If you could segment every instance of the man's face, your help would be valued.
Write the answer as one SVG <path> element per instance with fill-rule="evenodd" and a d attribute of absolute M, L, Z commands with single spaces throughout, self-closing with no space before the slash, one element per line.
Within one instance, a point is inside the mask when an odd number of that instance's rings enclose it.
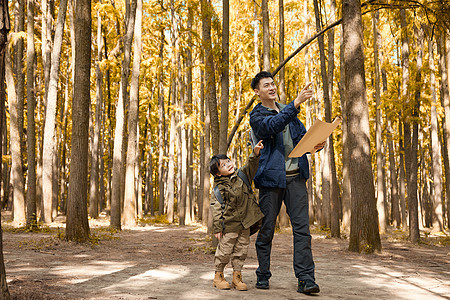
<path fill-rule="evenodd" d="M 257 87 L 254 89 L 255 93 L 259 96 L 262 101 L 276 101 L 278 98 L 277 92 L 277 88 L 275 84 L 273 79 L 269 77 L 260 80 Z"/>
<path fill-rule="evenodd" d="M 234 173 L 235 169 L 235 166 L 233 162 L 229 159 L 220 159 L 219 162 L 219 167 L 218 169 L 219 171 L 217 175 L 224 176 L 228 176 Z"/>

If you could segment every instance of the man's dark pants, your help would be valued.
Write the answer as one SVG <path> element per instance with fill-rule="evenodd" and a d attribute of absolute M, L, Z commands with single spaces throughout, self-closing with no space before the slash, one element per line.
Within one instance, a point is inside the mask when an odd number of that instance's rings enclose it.
<path fill-rule="evenodd" d="M 275 229 L 276 221 L 283 200 L 285 201 L 286 209 L 291 221 L 294 239 L 294 258 L 293 263 L 295 275 L 299 280 L 304 280 L 309 279 L 314 281 L 314 264 L 311 249 L 311 236 L 309 230 L 308 199 L 306 187 L 306 181 L 298 176 L 287 176 L 287 183 L 286 188 L 260 188 L 259 193 L 260 208 L 264 215 L 262 225 L 256 240 L 256 247 L 259 266 L 256 271 L 258 280 L 266 280 L 271 277 L 270 266 L 270 258 L 273 238 Z"/>

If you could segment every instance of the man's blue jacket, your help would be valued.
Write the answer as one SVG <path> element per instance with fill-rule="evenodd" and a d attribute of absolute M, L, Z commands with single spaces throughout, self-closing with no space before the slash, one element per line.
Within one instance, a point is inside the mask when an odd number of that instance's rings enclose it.
<path fill-rule="evenodd" d="M 258 141 L 263 140 L 264 147 L 261 151 L 258 169 L 254 179 L 256 188 L 269 187 L 286 188 L 285 154 L 283 139 L 283 130 L 288 123 L 289 128 L 294 147 L 306 133 L 306 129 L 302 123 L 297 117 L 299 111 L 294 105 L 293 100 L 278 113 L 268 109 L 260 103 L 256 105 L 250 114 L 250 124 L 255 135 Z M 309 179 L 309 166 L 306 154 L 298 159 L 300 178 Z"/>

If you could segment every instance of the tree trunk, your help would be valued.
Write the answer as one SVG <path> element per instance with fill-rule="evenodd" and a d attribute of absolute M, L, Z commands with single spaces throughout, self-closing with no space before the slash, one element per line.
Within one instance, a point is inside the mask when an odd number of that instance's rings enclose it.
<path fill-rule="evenodd" d="M 36 104 L 34 84 L 35 64 L 34 24 L 34 0 L 27 0 L 27 159 L 28 163 L 26 204 L 27 206 L 27 226 L 28 228 L 37 226 L 36 195 L 36 153 L 35 146 L 36 148 L 35 123 L 35 108 Z"/>
<path fill-rule="evenodd" d="M 95 110 L 96 108 L 95 118 L 94 133 L 92 139 L 92 147 L 90 183 L 89 210 L 89 214 L 91 218 L 97 218 L 99 214 L 99 160 L 100 156 L 99 152 L 100 134 L 103 99 L 102 89 L 103 81 L 103 74 L 100 68 L 100 63 L 102 59 L 102 29 L 100 13 L 97 10 L 97 52 L 96 75 L 96 101 Z"/>
<path fill-rule="evenodd" d="M 344 58 L 346 97 L 346 116 L 348 120 L 348 132 L 349 144 L 354 145 L 350 152 L 350 171 L 352 207 L 351 216 L 351 226 L 349 246 L 349 250 L 357 252 L 363 251 L 367 252 L 380 251 L 381 247 L 378 225 L 378 221 L 370 151 L 370 134 L 368 114 L 368 105 L 366 95 L 364 63 L 362 22 L 360 0 L 344 0 L 342 9 L 344 40 Z"/>
<path fill-rule="evenodd" d="M 253 24 L 253 46 L 254 66 L 255 68 L 254 73 L 256 74 L 260 71 L 259 62 L 259 33 L 258 35 L 259 29 L 259 23 L 257 11 L 258 5 L 256 1 L 254 3 L 254 17 L 252 22 Z"/>
<path fill-rule="evenodd" d="M 188 153 L 187 162 L 187 180 L 188 178 L 187 187 L 187 203 L 186 220 L 190 223 L 195 220 L 194 209 L 194 195 L 195 195 L 193 167 L 194 161 L 194 144 L 193 129 L 189 126 L 187 129 L 187 155 Z M 193 71 L 191 67 L 189 67 L 193 65 L 192 52 L 193 47 L 194 47 L 192 39 L 193 39 L 193 33 L 189 32 L 187 39 L 188 39 L 188 47 L 186 50 L 186 65 L 188 66 L 186 72 L 186 100 L 189 114 L 192 115 L 193 113 L 192 109 L 193 101 Z M 188 28 L 192 28 L 194 21 L 194 9 L 192 6 L 191 2 L 189 2 L 188 13 L 188 20 L 187 22 Z"/>
<path fill-rule="evenodd" d="M 128 86 L 130 70 L 131 52 L 131 48 L 133 40 L 137 0 L 132 0 L 131 5 L 128 0 L 127 0 L 125 5 L 127 9 L 126 14 L 124 44 L 124 58 L 122 62 L 122 69 L 120 89 L 116 110 L 116 124 L 114 141 L 112 182 L 111 203 L 111 227 L 121 230 L 122 191 L 121 187 L 123 180 L 123 166 L 125 141 L 125 109 L 128 98 Z"/>
<path fill-rule="evenodd" d="M 123 223 L 126 226 L 132 226 L 136 225 L 136 185 L 135 169 L 138 165 L 139 153 L 138 126 L 139 116 L 139 79 L 141 59 L 142 47 L 141 33 L 142 31 L 142 0 L 137 0 L 137 6 L 135 10 L 135 21 L 134 56 L 133 64 L 130 87 L 130 103 L 128 113 L 128 141 L 126 165 L 125 192 L 124 202 Z"/>
<path fill-rule="evenodd" d="M 20 37 L 15 44 L 14 67 L 14 73 L 17 83 L 17 88 L 16 92 L 17 100 L 17 114 L 18 130 L 20 142 L 21 167 L 19 167 L 23 170 L 23 154 L 24 141 L 23 137 L 24 125 L 24 104 L 25 82 L 25 73 L 23 72 L 24 39 Z M 18 0 L 15 4 L 15 22 L 14 29 L 15 33 L 21 32 L 25 31 L 25 0 Z M 23 174 L 22 170 L 21 173 Z"/>
<path fill-rule="evenodd" d="M 89 154 L 88 150 L 89 132 L 89 114 L 85 113 L 89 111 L 90 103 L 90 73 L 91 51 L 91 0 L 76 0 L 75 5 L 74 23 L 75 27 L 75 62 L 74 91 L 72 109 L 73 122 L 78 125 L 72 127 L 72 147 L 70 169 L 68 199 L 66 231 L 65 239 L 70 241 L 85 242 L 89 239 L 89 227 L 87 210 L 88 178 L 88 158 Z"/>
<path fill-rule="evenodd" d="M 169 144 L 168 167 L 167 188 L 168 195 L 167 198 L 167 219 L 169 223 L 173 223 L 175 217 L 174 214 L 174 202 L 175 192 L 174 188 L 175 184 L 175 168 L 174 164 L 175 158 L 175 135 L 176 127 L 175 114 L 174 110 L 171 110 L 170 117 L 170 126 L 169 133 L 170 137 Z"/>
<path fill-rule="evenodd" d="M 20 139 L 18 115 L 18 102 L 15 84 L 14 82 L 11 58 L 11 54 L 8 47 L 6 48 L 5 65 L 5 72 L 8 94 L 10 119 L 11 159 L 11 179 L 13 191 L 13 221 L 16 226 L 22 226 L 26 223 L 25 200 L 24 177 L 22 165 L 21 143 Z"/>
<path fill-rule="evenodd" d="M 262 23 L 263 33 L 262 31 L 263 39 L 263 71 L 270 71 L 270 32 L 269 17 L 268 0 L 262 0 L 261 6 L 262 12 Z"/>
<path fill-rule="evenodd" d="M 444 108 L 444 120 L 443 124 L 444 130 L 443 129 L 444 137 L 444 146 L 446 146 L 446 150 L 447 154 L 446 159 L 447 160 L 446 164 L 449 164 L 450 156 L 450 101 L 449 90 L 448 71 L 446 61 L 445 34 L 441 34 L 441 35 L 437 37 L 438 41 L 439 67 L 439 71 L 441 78 L 440 90 L 442 107 Z M 433 217 L 433 229 L 436 231 L 444 231 L 444 220 L 445 210 L 443 207 L 442 199 L 434 199 L 438 201 L 433 201 L 433 210 L 434 208 Z M 446 193 L 447 207 L 449 202 L 450 184 L 450 180 L 446 180 Z M 446 179 L 450 172 L 447 166 Z"/>
<path fill-rule="evenodd" d="M 410 239 L 413 243 L 417 243 L 420 237 L 419 227 L 418 200 L 418 156 L 417 156 L 419 128 L 418 120 L 420 107 L 421 80 L 423 49 L 423 32 L 421 27 L 419 34 L 416 33 L 416 38 L 419 44 L 418 46 L 415 85 L 415 93 L 413 102 L 412 125 L 413 130 L 412 135 L 410 155 L 411 155 L 411 163 L 410 172 L 408 183 L 408 197 L 409 219 L 409 233 Z"/>
<path fill-rule="evenodd" d="M 380 105 L 381 103 L 381 95 L 380 69 L 378 52 L 379 42 L 378 22 L 379 16 L 378 12 L 373 12 L 372 15 L 373 35 L 374 53 L 375 82 L 376 117 L 376 153 L 377 173 L 376 171 L 377 179 L 377 203 L 378 217 L 380 229 L 380 234 L 385 234 L 387 226 L 387 221 L 385 213 L 385 205 L 386 207 L 384 189 L 383 163 L 382 138 L 382 113 Z"/>
<path fill-rule="evenodd" d="M 223 12 L 222 41 L 222 54 L 221 77 L 221 103 L 220 126 L 219 153 L 227 154 L 227 140 L 228 128 L 229 106 L 229 0 L 223 0 L 223 6 L 222 4 Z"/>
<path fill-rule="evenodd" d="M 449 77 L 450 69 L 450 32 L 448 29 L 446 32 L 446 46 L 445 57 L 447 73 L 447 83 L 443 82 L 445 89 L 444 89 L 447 99 L 449 99 L 449 104 L 450 102 L 450 75 Z M 447 197 L 444 201 L 445 201 L 447 209 L 446 213 L 447 215 L 447 228 L 450 228 L 450 205 L 449 201 L 450 197 L 450 182 L 449 180 L 448 185 L 446 181 L 446 193 L 445 193 Z M 449 175 L 450 171 L 450 170 L 445 174 L 447 179 Z"/>
<path fill-rule="evenodd" d="M 215 82 L 215 68 L 212 48 L 211 29 L 212 8 L 210 0 L 202 0 L 201 3 L 202 25 L 202 46 L 204 51 L 205 61 L 205 98 L 208 103 L 210 117 L 211 127 L 212 154 L 214 155 L 219 153 L 219 126 L 217 104 Z"/>
<path fill-rule="evenodd" d="M 278 7 L 280 23 L 279 44 L 280 44 L 279 49 L 278 58 L 280 62 L 281 63 L 284 59 L 284 0 L 278 0 Z M 280 76 L 278 81 L 279 89 L 278 91 L 280 96 L 280 102 L 282 103 L 286 103 L 286 90 L 285 73 L 286 73 L 284 68 L 281 68 L 280 72 Z"/>
<path fill-rule="evenodd" d="M 43 149 L 43 166 L 42 164 L 43 178 L 42 184 L 43 192 L 42 194 L 43 198 L 44 222 L 49 223 L 53 221 L 53 207 L 54 197 L 58 197 L 54 193 L 54 178 L 56 175 L 54 172 L 54 160 L 56 153 L 56 144 L 57 146 L 55 135 L 56 127 L 57 101 L 58 83 L 60 67 L 60 62 L 65 20 L 67 7 L 67 0 L 63 0 L 60 2 L 56 26 L 54 42 L 51 57 L 51 67 L 48 88 L 44 130 Z"/>
<path fill-rule="evenodd" d="M 395 157 L 392 134 L 393 134 L 393 131 L 390 118 L 388 116 L 388 127 L 389 133 L 387 137 L 388 138 L 389 158 L 390 181 L 391 183 L 391 207 L 392 225 L 396 228 L 400 227 L 401 222 L 399 206 L 398 183 L 396 168 Z"/>
<path fill-rule="evenodd" d="M 164 215 L 164 194 L 165 188 L 164 173 L 166 168 L 164 166 L 165 164 L 164 157 L 166 153 L 165 149 L 165 127 L 166 129 L 165 120 L 164 95 L 163 75 L 164 71 L 163 57 L 164 51 L 164 28 L 161 28 L 160 32 L 161 36 L 160 47 L 159 51 L 158 82 L 158 112 L 159 120 L 158 124 L 159 140 L 158 150 L 159 154 L 158 159 L 158 166 L 159 182 L 158 186 L 159 190 L 159 215 Z"/>
<path fill-rule="evenodd" d="M 331 226 L 331 213 L 330 209 L 331 199 L 331 157 L 330 152 L 332 149 L 332 137 L 331 135 L 326 146 L 321 154 L 323 155 L 322 174 L 322 216 L 320 221 L 320 225 L 330 228 Z M 320 64 L 323 92 L 323 98 L 325 109 L 325 120 L 330 123 L 331 117 L 331 105 L 327 69 L 327 65 L 325 53 L 324 36 L 322 35 L 318 37 L 320 57 Z M 322 27 L 321 20 L 321 13 L 319 7 L 318 1 L 314 0 L 314 8 L 316 24 L 316 30 L 320 31 Z M 331 139 L 331 145 L 329 144 Z"/>
<path fill-rule="evenodd" d="M 2 136 L 4 131 L 4 127 L 5 97 L 6 99 L 5 90 L 5 59 L 7 43 L 7 35 L 10 29 L 10 24 L 8 6 L 8 1 L 2 0 L 0 2 L 0 140 L 2 144 L 4 143 Z M 4 261 L 3 250 L 3 242 L 1 223 L 0 221 L 0 298 L 7 300 L 11 299 L 6 278 L 6 273 Z M 0 181 L 2 181 L 2 164 L 0 161 Z M 0 158 L 2 155 L 3 145 L 0 144 Z M 2 208 L 0 207 L 0 217 Z"/>
<path fill-rule="evenodd" d="M 340 73 L 339 90 L 341 102 L 341 111 L 345 113 L 341 114 L 343 118 L 342 123 L 342 142 L 343 146 L 342 161 L 342 228 L 344 232 L 349 232 L 350 228 L 351 210 L 351 189 L 349 169 L 349 164 L 350 146 L 348 142 L 348 121 L 345 112 L 347 111 L 346 105 L 347 99 L 345 87 L 345 79 L 344 56 L 344 47 L 343 40 L 341 37 L 340 42 Z"/>

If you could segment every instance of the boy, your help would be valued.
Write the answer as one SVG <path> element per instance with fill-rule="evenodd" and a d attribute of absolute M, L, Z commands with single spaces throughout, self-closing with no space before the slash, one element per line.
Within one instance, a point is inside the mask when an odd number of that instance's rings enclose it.
<path fill-rule="evenodd" d="M 210 165 L 210 172 L 214 177 L 214 186 L 218 188 L 219 195 L 213 194 L 211 198 L 211 204 L 213 219 L 213 232 L 215 236 L 219 241 L 215 255 L 215 277 L 213 281 L 213 286 L 219 289 L 230 289 L 230 286 L 224 277 L 223 271 L 227 263 L 231 260 L 233 271 L 232 287 L 238 290 L 243 291 L 247 290 L 247 286 L 242 280 L 242 270 L 245 259 L 247 255 L 250 238 L 250 227 L 261 220 L 263 216 L 255 196 L 252 192 L 250 184 L 254 177 L 258 166 L 260 151 L 263 147 L 262 140 L 258 142 L 248 160 L 247 164 L 237 171 L 233 162 L 224 154 L 216 155 L 211 158 Z"/>

